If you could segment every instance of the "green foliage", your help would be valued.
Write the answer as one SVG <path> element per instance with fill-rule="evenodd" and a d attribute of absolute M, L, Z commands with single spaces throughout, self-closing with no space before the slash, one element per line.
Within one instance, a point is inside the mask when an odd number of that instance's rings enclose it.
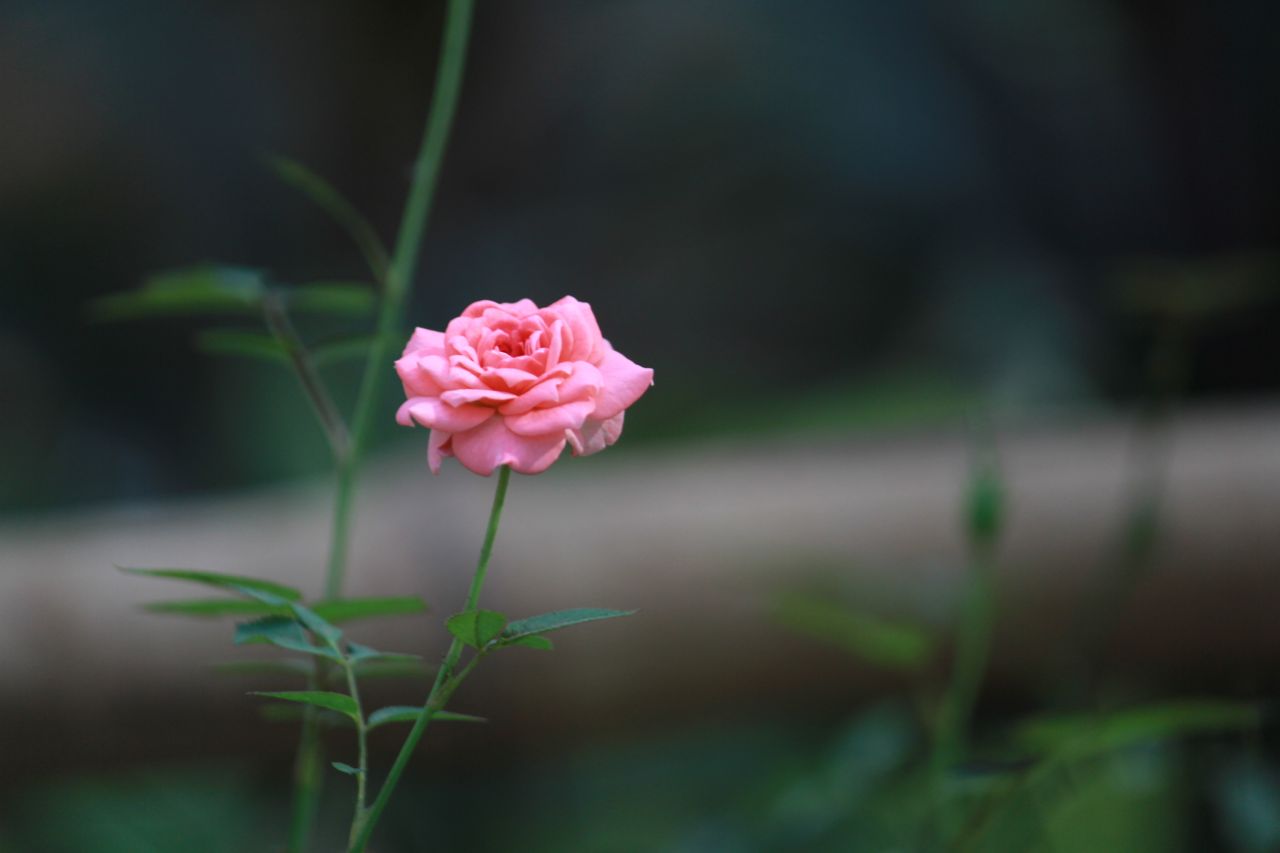
<path fill-rule="evenodd" d="M 187 581 L 243 594 L 257 593 L 275 596 L 286 601 L 296 601 L 301 599 L 301 593 L 296 589 L 270 581 L 245 576 L 181 568 L 152 568 L 116 567 L 122 572 L 143 576 Z"/>
<path fill-rule="evenodd" d="M 397 596 L 336 599 L 318 602 L 310 607 L 316 614 L 334 625 L 362 619 L 394 615 L 408 615 L 424 613 L 428 608 L 426 602 L 418 596 Z"/>
<path fill-rule="evenodd" d="M 233 587 L 236 591 L 269 605 L 286 607 L 301 626 L 321 638 L 332 651 L 340 655 L 340 650 L 337 644 L 342 635 L 342 631 L 331 624 L 305 605 L 297 601 L 285 601 L 273 593 L 251 588 Z"/>
<path fill-rule="evenodd" d="M 987 462 L 976 467 L 970 479 L 969 490 L 966 506 L 968 534 L 974 542 L 990 544 L 998 538 L 1003 523 L 1005 499 L 1003 486 L 994 464 Z"/>
<path fill-rule="evenodd" d="M 473 648 L 482 649 L 502 634 L 507 622 L 505 615 L 494 611 L 484 610 L 471 610 L 455 614 L 447 619 L 446 626 L 449 632 Z"/>
<path fill-rule="evenodd" d="M 105 296 L 91 303 L 90 312 L 93 318 L 100 321 L 111 321 L 156 316 L 185 316 L 209 314 L 258 314 L 265 291 L 264 277 L 260 271 L 228 266 L 203 265 L 167 271 L 149 278 L 141 288 L 133 291 Z"/>
<path fill-rule="evenodd" d="M 627 616 L 635 614 L 635 610 L 626 611 L 600 608 L 576 608 L 547 613 L 511 622 L 501 634 L 503 644 L 512 644 L 517 641 L 537 635 L 583 623 Z M 537 648 L 550 648 L 549 640 L 546 645 L 525 643 L 519 644 Z"/>
<path fill-rule="evenodd" d="M 321 617 L 311 609 L 297 602 L 291 602 L 289 606 L 300 623 L 306 628 L 321 638 L 332 648 L 337 652 L 337 642 L 342 636 L 342 631 Z"/>
<path fill-rule="evenodd" d="M 361 335 L 319 342 L 311 347 L 311 355 L 313 363 L 319 367 L 326 367 L 348 361 L 366 359 L 373 344 L 373 336 Z"/>
<path fill-rule="evenodd" d="M 361 770 L 346 763 L 334 761 L 330 763 L 333 768 L 347 775 L 357 776 L 361 774 Z"/>
<path fill-rule="evenodd" d="M 327 691 L 278 691 L 274 692 L 254 691 L 249 695 L 253 695 L 310 705 L 320 708 L 337 712 L 354 720 L 358 720 L 358 711 L 356 701 L 346 694 Z"/>
<path fill-rule="evenodd" d="M 268 643 L 284 649 L 320 656 L 336 661 L 341 660 L 341 654 L 334 649 L 314 645 L 307 638 L 300 624 L 293 618 L 272 616 L 237 625 L 233 640 L 237 644 L 249 644 Z"/>
<path fill-rule="evenodd" d="M 389 706 L 376 710 L 368 717 L 367 728 L 371 730 L 384 725 L 399 723 L 415 723 L 422 711 L 422 707 L 412 706 Z M 457 722 L 486 723 L 486 719 L 481 717 L 441 710 L 431 712 L 431 722 Z"/>
<path fill-rule="evenodd" d="M 150 612 L 206 618 L 229 616 L 251 616 L 282 615 L 290 612 L 287 607 L 276 606 L 258 601 L 227 598 L 220 599 L 199 599 L 151 602 L 143 605 L 144 609 Z"/>
<path fill-rule="evenodd" d="M 935 650 L 935 639 L 919 627 L 902 622 L 890 621 L 854 610 L 838 602 L 813 595 L 790 593 L 781 597 L 776 604 L 775 618 L 783 625 L 816 639 L 833 644 L 875 665 L 898 670 L 916 670 L 929 661 Z"/>
<path fill-rule="evenodd" d="M 344 316 L 362 316 L 370 314 L 376 306 L 377 298 L 370 285 L 365 283 L 335 282 L 317 282 L 290 287 L 283 292 L 290 310 L 299 313 L 326 314 Z"/>
<path fill-rule="evenodd" d="M 515 647 L 522 647 L 545 651 L 551 651 L 555 648 L 553 642 L 548 638 L 538 635 L 527 635 L 508 641 L 504 641 L 504 645 Z"/>
<path fill-rule="evenodd" d="M 289 356 L 284 346 L 274 337 L 267 333 L 233 329 L 211 329 L 198 332 L 195 341 L 197 349 L 208 354 L 244 357 L 287 367 L 290 363 Z"/>
<path fill-rule="evenodd" d="M 358 643 L 347 641 L 347 654 L 350 661 L 354 663 L 382 662 L 397 663 L 407 663 L 419 661 L 419 656 L 414 654 L 385 652 Z"/>
<path fill-rule="evenodd" d="M 1256 727 L 1262 718 L 1257 704 L 1215 700 L 1185 700 L 1145 706 L 1102 714 L 1072 714 L 1041 717 L 1023 723 L 1014 731 L 1014 741 L 1024 749 L 1062 760 L 1080 758 L 1121 749 L 1135 744 L 1202 733 L 1239 730 Z"/>

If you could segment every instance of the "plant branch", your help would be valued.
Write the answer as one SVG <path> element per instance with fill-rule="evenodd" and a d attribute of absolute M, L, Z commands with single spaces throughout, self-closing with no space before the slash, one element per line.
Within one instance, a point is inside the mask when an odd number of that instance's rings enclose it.
<path fill-rule="evenodd" d="M 356 724 L 358 748 L 358 772 L 356 778 L 356 794 L 354 815 L 349 842 L 353 842 L 356 834 L 364 821 L 366 813 L 366 798 L 368 767 L 367 732 L 367 724 L 358 688 L 354 664 L 344 658 L 343 662 L 349 694 L 356 705 Z"/>
<path fill-rule="evenodd" d="M 342 465 L 349 454 L 351 442 L 345 422 L 333 401 L 306 348 L 291 321 L 280 297 L 270 293 L 263 302 L 264 319 L 273 336 L 284 349 L 296 376 L 325 433 L 337 464 Z"/>
<path fill-rule="evenodd" d="M 294 768 L 294 793 L 292 806 L 289 848 L 290 853 L 303 853 L 307 848 L 318 808 L 322 780 L 320 730 L 319 718 L 314 707 L 306 706 L 303 711 L 301 733 Z M 317 689 L 318 675 L 321 669 L 321 663 L 317 658 L 314 672 L 308 676 L 307 690 Z"/>
<path fill-rule="evenodd" d="M 414 165 L 412 184 L 405 205 L 381 300 L 376 333 L 368 356 L 353 415 L 350 453 L 339 469 L 338 492 L 333 520 L 332 551 L 326 581 L 326 596 L 335 598 L 341 593 L 353 500 L 359 464 L 369 439 L 374 413 L 387 376 L 392 344 L 400 335 L 404 312 L 413 279 L 459 97 L 475 0 L 448 0 L 443 39 L 432 98 L 421 146 Z"/>
<path fill-rule="evenodd" d="M 484 655 L 480 649 L 466 667 L 455 675 L 454 671 L 461 657 L 464 645 L 456 635 L 452 641 L 421 712 L 405 740 L 386 779 L 380 789 L 350 847 L 350 853 L 362 853 L 382 812 L 411 757 L 426 730 L 433 712 L 441 710 L 457 688 Z M 510 476 L 510 467 L 502 466 L 499 470 L 498 479 L 485 536 L 467 599 L 465 611 L 475 610 L 486 574 L 503 508 Z"/>

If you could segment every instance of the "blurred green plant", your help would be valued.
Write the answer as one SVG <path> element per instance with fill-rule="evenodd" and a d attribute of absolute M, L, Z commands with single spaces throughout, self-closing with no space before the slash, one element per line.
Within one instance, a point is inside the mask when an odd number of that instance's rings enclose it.
<path fill-rule="evenodd" d="M 371 284 L 327 281 L 286 287 L 269 281 L 263 272 L 234 267 L 200 266 L 154 276 L 137 291 L 103 297 L 89 308 L 98 321 L 163 316 L 243 315 L 259 317 L 268 333 L 236 327 L 206 329 L 197 341 L 204 351 L 264 360 L 291 368 L 329 442 L 337 477 L 324 586 L 326 603 L 350 619 L 404 612 L 405 602 L 342 601 L 354 497 L 360 465 L 386 379 L 386 366 L 401 334 L 403 318 L 458 101 L 473 11 L 473 0 L 449 0 L 432 101 L 393 251 L 388 252 L 370 223 L 331 185 L 302 165 L 278 156 L 267 161 L 282 181 L 301 191 L 343 228 L 364 257 L 374 280 Z M 267 607 L 270 614 L 237 630 L 237 642 L 266 642 L 315 656 L 305 691 L 276 692 L 273 697 L 301 703 L 305 708 L 294 776 L 295 801 L 290 836 L 290 851 L 306 850 L 318 807 L 321 785 L 320 711 L 343 710 L 356 724 L 359 752 L 353 840 L 364 823 L 367 766 L 364 736 L 369 724 L 361 708 L 355 675 L 357 664 L 389 661 L 389 656 L 341 643 L 342 632 L 316 611 L 301 604 L 297 591 L 267 588 L 259 581 L 238 585 L 227 576 L 167 570 L 159 576 L 215 585 L 247 596 L 254 608 Z M 375 334 L 309 344 L 293 325 L 296 315 L 323 314 L 359 319 L 376 312 Z M 365 369 L 349 424 L 336 405 L 318 367 L 327 360 L 364 355 Z M 235 603 L 202 601 L 164 604 L 163 611 L 194 616 L 245 610 Z M 333 665 L 345 672 L 347 695 L 321 691 Z M 430 713 L 422 709 L 422 726 Z"/>
<path fill-rule="evenodd" d="M 769 815 L 771 841 L 759 848 L 845 851 L 916 850 L 1158 851 L 1187 849 L 1186 830 L 1174 818 L 1187 812 L 1190 784 L 1183 752 L 1188 741 L 1255 732 L 1264 722 L 1259 704 L 1221 699 L 1176 700 L 1102 710 L 1028 716 L 975 740 L 972 723 L 986 669 L 995 614 L 995 552 L 1007 514 L 1005 490 L 990 441 L 978 441 L 962 508 L 970 558 L 952 662 L 936 705 L 882 704 L 854 718 L 844 739 L 833 744 L 827 759 L 782 787 Z M 792 591 L 779 596 L 773 613 L 777 622 L 803 635 L 848 651 L 864 662 L 906 675 L 911 696 L 939 695 L 928 688 L 938 647 L 930 630 L 904 619 L 890 621 L 828 596 L 813 596 Z M 1280 784 L 1268 788 L 1267 775 L 1253 772 L 1230 777 L 1235 787 L 1222 808 L 1250 839 L 1268 838 L 1280 821 Z"/>

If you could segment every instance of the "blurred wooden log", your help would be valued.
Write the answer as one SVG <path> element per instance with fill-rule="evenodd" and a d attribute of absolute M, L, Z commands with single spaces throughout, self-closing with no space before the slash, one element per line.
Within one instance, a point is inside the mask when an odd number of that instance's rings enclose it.
<path fill-rule="evenodd" d="M 845 701 L 852 686 L 878 683 L 871 670 L 771 624 L 768 602 L 778 590 L 833 575 L 874 606 L 944 624 L 962 580 L 963 542 L 958 520 L 969 451 L 959 433 L 839 439 L 777 437 L 629 452 L 624 447 L 591 459 L 566 461 L 538 478 L 515 477 L 485 596 L 486 605 L 517 616 L 582 604 L 640 608 L 638 617 L 564 632 L 553 655 L 518 649 L 494 658 L 459 695 L 457 706 L 492 716 L 485 738 L 623 725 L 644 715 L 668 719 L 728 707 Z M 267 576 L 316 592 L 323 574 L 329 484 L 314 483 L 227 497 L 108 508 L 36 520 L 7 520 L 0 532 L 0 723 L 31 736 L 31 755 L 117 757 L 139 751 L 188 753 L 193 729 L 211 752 L 256 744 L 244 682 L 213 676 L 201 663 L 262 654 L 229 645 L 229 625 L 139 613 L 139 602 L 188 596 L 194 590 L 181 584 L 123 576 L 110 565 L 192 566 Z M 1280 575 L 1275 566 L 1280 549 L 1280 407 L 1257 406 L 1196 412 L 1181 418 L 1172 431 L 1165 506 L 1168 523 L 1152 576 L 1141 584 L 1122 624 L 1121 647 L 1128 663 L 1160 671 L 1177 667 L 1238 672 L 1268 666 L 1280 658 Z M 1021 678 L 1044 666 L 1085 587 L 1093 582 L 1121 534 L 1130 468 L 1130 425 L 1113 419 L 1009 430 L 999 437 L 1011 516 L 1003 552 L 998 677 Z M 493 485 L 452 465 L 437 479 L 426 473 L 424 451 L 382 459 L 369 470 L 360 500 L 349 587 L 351 594 L 421 593 L 436 612 L 352 629 L 358 639 L 436 657 L 446 640 L 440 622 L 463 601 Z M 419 700 L 419 685 L 400 685 L 392 699 Z"/>

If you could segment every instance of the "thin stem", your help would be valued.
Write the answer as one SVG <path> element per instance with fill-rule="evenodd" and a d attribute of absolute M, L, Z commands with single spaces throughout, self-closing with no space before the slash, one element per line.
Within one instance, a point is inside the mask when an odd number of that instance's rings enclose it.
<path fill-rule="evenodd" d="M 455 636 L 451 643 L 421 712 L 405 740 L 388 774 L 366 816 L 350 847 L 350 853 L 362 853 L 380 816 L 411 757 L 427 728 L 433 712 L 441 710 L 452 694 L 484 655 L 481 651 L 455 677 L 454 672 L 463 652 L 463 642 Z M 470 611 L 476 608 L 487 570 L 504 504 L 510 476 L 510 467 L 501 466 L 486 532 L 467 599 L 465 610 Z"/>
<path fill-rule="evenodd" d="M 340 467 L 332 537 L 334 548 L 328 568 L 325 591 L 332 598 L 340 593 L 343 582 L 349 528 L 352 520 L 352 502 L 360 462 L 368 442 L 375 409 L 387 376 L 392 344 L 399 336 L 410 287 L 413 279 L 459 97 L 475 0 L 449 0 L 444 27 L 443 42 L 424 137 L 414 165 L 413 176 L 385 283 L 374 339 L 367 359 L 352 419 L 352 440 L 345 466 Z"/>
<path fill-rule="evenodd" d="M 943 843 L 954 837 L 959 827 L 958 815 L 946 791 L 947 774 L 967 753 L 971 722 L 988 663 L 995 609 L 994 542 L 980 539 L 971 543 L 972 556 L 951 677 L 938 716 L 932 759 L 937 826 Z"/>
<path fill-rule="evenodd" d="M 504 505 L 510 477 L 511 469 L 505 465 L 500 468 L 488 525 L 478 560 L 477 568 L 470 587 L 465 610 L 468 611 L 476 609 L 480 592 L 486 576 L 494 542 Z"/>
<path fill-rule="evenodd" d="M 330 530 L 330 542 L 324 589 L 327 600 L 341 597 L 349 546 L 352 508 L 356 482 L 356 470 L 359 463 L 356 450 L 359 440 L 358 434 L 350 445 L 350 452 L 338 463 L 336 484 Z"/>
<path fill-rule="evenodd" d="M 336 456 L 338 473 L 331 523 L 329 556 L 326 568 L 325 597 L 339 598 L 344 584 L 359 468 L 372 429 L 374 411 L 382 391 L 393 341 L 398 337 L 434 195 L 459 96 L 474 5 L 474 0 L 450 0 L 446 14 L 443 40 L 431 104 L 391 261 L 380 277 L 383 288 L 376 330 L 357 395 L 349 440 L 342 455 Z M 321 795 L 319 771 L 322 746 L 317 732 L 307 728 L 305 718 L 297 765 L 312 768 L 313 784 L 296 786 L 294 816 L 290 845 L 292 853 L 304 851 Z M 382 807 L 378 805 L 361 830 L 364 841 L 357 842 L 361 850 Z M 375 259 L 375 271 L 382 267 Z"/>
<path fill-rule="evenodd" d="M 367 726 L 356 679 L 354 663 L 343 660 L 349 694 L 356 704 L 356 724 L 358 748 L 358 772 L 356 778 L 356 794 L 354 814 L 349 843 L 354 842 L 354 838 L 365 818 L 368 765 L 367 734 Z"/>
<path fill-rule="evenodd" d="M 318 808 L 322 777 L 321 760 L 320 723 L 315 708 L 306 705 L 303 715 L 300 739 L 294 766 L 294 793 L 291 812 L 291 822 L 289 848 L 290 853 L 302 853 L 307 849 Z M 321 664 L 317 659 L 316 668 L 308 677 L 307 690 L 316 689 Z"/>
<path fill-rule="evenodd" d="M 348 455 L 350 440 L 345 423 L 316 368 L 307 349 L 296 331 L 280 298 L 270 294 L 264 301 L 263 309 L 265 321 L 273 336 L 284 348 L 295 374 L 325 433 L 336 461 L 341 465 Z"/>
<path fill-rule="evenodd" d="M 951 679 L 939 715 L 935 760 L 937 768 L 944 770 L 960 758 L 967 749 L 968 731 L 988 661 L 994 611 L 994 587 L 992 549 L 987 545 L 975 546 L 964 605 Z"/>

